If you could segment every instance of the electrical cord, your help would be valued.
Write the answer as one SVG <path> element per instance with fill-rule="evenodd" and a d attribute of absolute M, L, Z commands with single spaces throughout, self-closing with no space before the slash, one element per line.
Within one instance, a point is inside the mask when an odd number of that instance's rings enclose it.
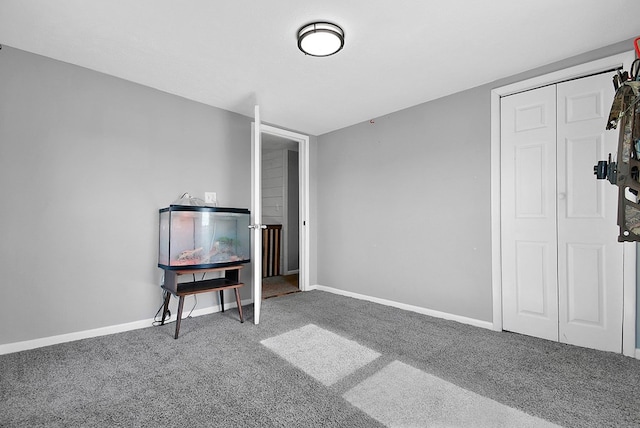
<path fill-rule="evenodd" d="M 166 315 L 163 320 L 158 318 L 158 316 L 164 307 L 164 303 L 166 299 L 169 292 L 163 289 L 162 299 L 162 303 L 153 318 L 152 326 L 157 326 L 162 325 L 163 321 L 165 321 L 171 318 L 171 313 L 168 308 Z M 194 303 L 192 307 L 187 316 L 182 318 L 183 319 L 191 318 L 193 312 L 197 305 L 197 295 L 193 295 L 194 299 Z M 196 282 L 195 274 L 192 274 L 193 282 Z M 206 275 L 206 271 L 202 276 L 201 280 L 205 280 L 204 279 Z"/>
<path fill-rule="evenodd" d="M 183 318 L 181 319 L 191 318 L 191 315 L 197 304 L 197 295 L 193 294 L 194 300 L 194 304 L 189 313 L 185 318 Z M 195 273 L 192 274 L 194 284 L 196 281 Z M 206 271 L 203 275 L 202 279 L 204 279 L 205 274 L 206 276 Z"/>
<path fill-rule="evenodd" d="M 152 326 L 157 326 L 162 325 L 163 320 L 158 318 L 158 316 L 164 307 L 164 301 L 167 297 L 168 291 L 163 291 L 163 302 L 157 311 L 153 318 Z M 192 307 L 187 316 L 182 318 L 182 320 L 190 318 L 193 312 L 197 305 L 197 295 L 193 295 L 194 299 L 194 303 Z M 171 318 L 171 313 L 169 309 L 167 309 L 167 313 L 163 321 L 165 321 Z M 194 280 L 195 282 L 195 275 Z"/>
<path fill-rule="evenodd" d="M 197 305 L 197 295 L 194 294 L 193 296 L 194 298 L 194 304 L 192 308 L 186 318 L 184 318 L 182 319 L 190 318 L 193 311 Z"/>
<path fill-rule="evenodd" d="M 163 291 L 163 296 L 162 303 L 158 310 L 154 316 L 153 319 L 152 326 L 157 326 L 162 324 L 163 320 L 158 320 L 157 318 L 161 311 L 163 310 L 164 306 L 164 302 L 167 296 L 168 291 L 164 290 L 166 291 Z M 167 309 L 167 313 L 164 319 L 165 321 L 171 317 L 171 313 L 169 309 Z"/>

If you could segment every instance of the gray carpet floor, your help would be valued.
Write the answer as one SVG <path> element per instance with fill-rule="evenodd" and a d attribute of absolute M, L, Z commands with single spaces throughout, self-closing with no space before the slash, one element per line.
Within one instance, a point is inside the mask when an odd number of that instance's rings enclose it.
<path fill-rule="evenodd" d="M 0 427 L 105 427 L 180 427 L 184 426 L 261 427 L 377 427 L 383 425 L 343 397 L 389 363 L 411 368 L 540 419 L 566 427 L 640 427 L 640 361 L 615 354 L 585 349 L 509 333 L 500 333 L 319 291 L 292 294 L 263 301 L 261 324 L 252 325 L 252 306 L 244 307 L 247 322 L 240 324 L 235 310 L 183 320 L 178 340 L 173 340 L 174 323 L 0 356 Z M 362 369 L 329 384 L 319 381 L 260 343 L 310 324 L 378 353 L 380 357 Z"/>

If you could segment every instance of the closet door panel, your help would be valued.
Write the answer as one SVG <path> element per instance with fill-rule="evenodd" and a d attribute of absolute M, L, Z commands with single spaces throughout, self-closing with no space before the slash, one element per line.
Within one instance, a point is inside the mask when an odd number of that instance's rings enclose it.
<path fill-rule="evenodd" d="M 557 312 L 557 246 L 556 223 L 556 101 L 555 87 L 551 86 L 506 97 L 501 100 L 502 207 L 503 327 L 506 330 L 558 341 Z"/>
<path fill-rule="evenodd" d="M 565 219 L 605 219 L 605 198 L 608 189 L 595 179 L 593 172 L 594 159 L 606 159 L 605 150 L 602 132 L 595 135 L 582 136 L 574 138 L 566 138 L 566 149 L 565 164 L 566 186 L 564 193 L 559 189 L 559 198 L 567 197 Z"/>
<path fill-rule="evenodd" d="M 603 277 L 605 256 L 604 251 L 604 246 L 600 245 L 568 244 L 566 245 L 567 253 L 567 300 L 566 305 L 567 309 L 566 318 L 568 323 L 590 327 L 605 328 L 604 311 L 604 296 Z"/>
<path fill-rule="evenodd" d="M 547 288 L 547 279 L 549 276 L 549 268 L 553 262 L 550 256 L 555 253 L 554 249 L 547 243 L 526 241 L 517 241 L 515 246 L 516 270 L 515 292 L 516 298 L 516 315 L 523 316 L 540 318 L 544 320 L 550 318 L 550 309 Z"/>
<path fill-rule="evenodd" d="M 618 132 L 604 130 L 614 93 L 609 74 L 603 74 L 558 84 L 558 267 L 559 323 L 560 338 L 561 342 L 621 353 L 622 336 L 623 246 L 617 242 L 617 187 L 604 180 L 596 180 L 593 174 L 593 166 L 610 153 L 616 154 Z"/>

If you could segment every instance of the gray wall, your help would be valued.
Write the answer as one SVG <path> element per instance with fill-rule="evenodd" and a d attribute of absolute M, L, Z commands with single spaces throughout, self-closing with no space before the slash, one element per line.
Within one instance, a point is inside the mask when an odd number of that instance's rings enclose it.
<path fill-rule="evenodd" d="M 489 95 L 482 88 L 468 91 L 379 118 L 319 137 L 318 150 L 318 216 L 320 220 L 318 234 L 318 281 L 321 285 L 482 320 L 491 320 L 490 178 L 490 147 L 482 129 L 490 125 Z"/>
<path fill-rule="evenodd" d="M 200 104 L 112 77 L 3 46 L 0 52 L 0 192 L 2 212 L 0 224 L 0 271 L 2 275 L 2 309 L 0 313 L 0 345 L 152 318 L 161 303 L 160 281 L 161 272 L 157 267 L 158 209 L 166 206 L 186 191 L 203 199 L 205 191 L 216 191 L 220 206 L 250 207 L 250 118 Z M 215 304 L 214 293 L 208 293 L 198 298 L 198 309 Z M 246 268 L 242 278 L 250 285 L 249 272 Z M 250 287 L 244 287 L 243 298 L 250 298 Z"/>
<path fill-rule="evenodd" d="M 318 284 L 484 321 L 492 320 L 490 193 L 490 93 L 493 88 L 634 49 L 630 40 L 515 76 L 381 117 L 318 137 Z M 452 86 L 456 82 L 441 82 Z"/>

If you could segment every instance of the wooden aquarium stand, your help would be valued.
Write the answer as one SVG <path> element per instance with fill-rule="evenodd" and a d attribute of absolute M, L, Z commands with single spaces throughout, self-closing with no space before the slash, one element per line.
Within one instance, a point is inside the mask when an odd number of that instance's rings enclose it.
<path fill-rule="evenodd" d="M 244 322 L 240 297 L 239 290 L 244 284 L 239 281 L 240 271 L 244 265 L 232 265 L 230 266 L 206 269 L 189 269 L 171 270 L 165 269 L 164 282 L 162 288 L 167 292 L 164 301 L 162 320 L 161 325 L 164 325 L 165 317 L 167 313 L 171 294 L 179 298 L 175 334 L 174 339 L 178 338 L 184 303 L 184 297 L 190 295 L 208 292 L 219 291 L 221 311 L 224 312 L 223 290 L 234 289 L 241 324 Z M 180 275 L 198 275 L 210 272 L 220 272 L 225 271 L 225 276 L 220 278 L 201 280 L 179 283 L 178 279 Z"/>

